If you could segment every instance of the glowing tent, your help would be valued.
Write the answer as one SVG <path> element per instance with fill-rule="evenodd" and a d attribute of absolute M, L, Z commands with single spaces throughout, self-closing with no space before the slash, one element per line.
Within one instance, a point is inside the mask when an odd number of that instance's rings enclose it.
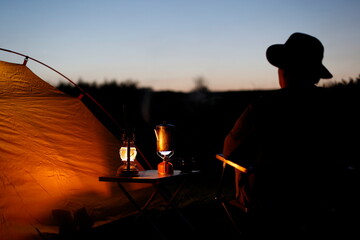
<path fill-rule="evenodd" d="M 98 120 L 78 98 L 71 97 L 58 90 L 38 77 L 27 66 L 0 61 L 0 239 L 35 239 L 42 232 L 58 232 L 58 227 L 53 217 L 53 211 L 57 209 L 68 211 L 73 214 L 77 210 L 85 208 L 96 226 L 129 214 L 134 211 L 130 204 L 118 189 L 116 185 L 98 181 L 98 176 L 115 174 L 120 163 L 119 152 L 119 142 Z M 129 186 L 140 198 L 148 188 L 143 185 Z M 143 167 L 138 163 L 139 169 Z"/>

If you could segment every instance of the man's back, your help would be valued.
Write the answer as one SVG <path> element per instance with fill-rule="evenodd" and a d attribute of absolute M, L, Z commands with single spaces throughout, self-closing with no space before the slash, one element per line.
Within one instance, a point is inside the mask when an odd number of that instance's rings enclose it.
<path fill-rule="evenodd" d="M 341 160 L 333 147 L 334 138 L 337 134 L 336 125 L 338 113 L 329 92 L 325 89 L 315 88 L 295 90 L 285 89 L 279 90 L 261 99 L 252 105 L 252 120 L 255 127 L 255 136 L 253 144 L 257 148 L 250 150 L 256 153 L 252 189 L 250 193 L 256 212 L 260 214 L 262 219 L 268 224 L 275 219 L 281 219 L 280 223 L 288 230 L 307 221 L 318 219 L 330 210 L 334 202 L 334 188 L 338 181 Z"/>

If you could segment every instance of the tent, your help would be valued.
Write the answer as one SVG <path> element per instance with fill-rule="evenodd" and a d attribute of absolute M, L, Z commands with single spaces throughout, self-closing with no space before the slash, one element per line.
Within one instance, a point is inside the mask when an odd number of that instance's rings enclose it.
<path fill-rule="evenodd" d="M 119 190 L 117 185 L 98 181 L 99 176 L 114 175 L 120 164 L 119 151 L 119 140 L 114 137 L 78 98 L 69 96 L 47 83 L 37 76 L 25 65 L 0 61 L 0 239 L 37 239 L 41 233 L 50 232 L 58 232 L 59 227 L 54 216 L 55 210 L 62 210 L 72 215 L 80 209 L 85 209 L 93 222 L 93 226 L 97 226 L 130 214 L 135 210 L 126 198 Z M 130 188 L 139 199 L 145 198 L 146 192 L 151 188 L 144 185 L 130 185 L 126 188 Z M 138 162 L 139 169 L 144 169 Z"/>

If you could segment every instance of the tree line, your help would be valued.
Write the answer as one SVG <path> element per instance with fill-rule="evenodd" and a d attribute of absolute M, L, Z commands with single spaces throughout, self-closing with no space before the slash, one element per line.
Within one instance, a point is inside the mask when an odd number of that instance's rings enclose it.
<path fill-rule="evenodd" d="M 154 130 L 155 126 L 165 121 L 175 125 L 176 133 L 176 153 L 173 157 L 195 158 L 199 164 L 205 166 L 215 154 L 221 152 L 223 139 L 243 109 L 252 101 L 261 96 L 273 90 L 226 91 L 222 92 L 209 91 L 204 78 L 198 77 L 195 82 L 195 86 L 191 92 L 159 91 L 154 91 L 150 88 L 141 88 L 136 81 L 128 80 L 122 82 L 112 81 L 101 84 L 79 81 L 77 87 L 69 83 L 60 83 L 56 88 L 72 96 L 77 97 L 84 91 L 90 95 L 100 103 L 113 119 L 103 112 L 91 99 L 85 97 L 81 100 L 94 114 L 119 140 L 124 129 L 130 129 L 135 132 L 137 144 L 149 158 L 153 160 L 155 166 L 159 160 L 155 153 L 156 145 Z M 345 117 L 344 121 L 338 124 L 344 124 L 360 125 L 356 122 L 360 92 L 360 75 L 356 78 L 352 78 L 335 83 L 330 82 L 323 86 L 333 91 L 335 99 L 339 99 L 339 104 L 343 105 L 351 114 Z M 359 148 L 352 142 L 350 148 Z"/>

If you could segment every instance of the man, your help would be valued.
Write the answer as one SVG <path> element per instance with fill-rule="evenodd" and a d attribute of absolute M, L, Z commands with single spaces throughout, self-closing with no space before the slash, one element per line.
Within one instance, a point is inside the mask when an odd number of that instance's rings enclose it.
<path fill-rule="evenodd" d="M 320 80 L 332 78 L 332 74 L 328 71 L 322 63 L 324 48 L 321 42 L 315 37 L 302 33 L 293 33 L 284 44 L 276 44 L 269 47 L 266 52 L 267 60 L 278 69 L 278 74 L 280 89 L 274 91 L 252 103 L 246 108 L 224 140 L 223 155 L 227 158 L 234 159 L 240 164 L 252 169 L 250 173 L 245 175 L 236 170 L 236 196 L 239 205 L 248 210 L 254 217 L 254 233 L 266 233 L 266 236 L 282 237 L 292 239 L 293 235 L 299 236 L 308 234 L 313 226 L 320 219 L 331 210 L 332 200 L 331 196 L 336 166 L 328 149 L 332 137 L 329 129 L 334 118 L 332 108 L 331 98 L 325 88 L 316 87 Z"/>

